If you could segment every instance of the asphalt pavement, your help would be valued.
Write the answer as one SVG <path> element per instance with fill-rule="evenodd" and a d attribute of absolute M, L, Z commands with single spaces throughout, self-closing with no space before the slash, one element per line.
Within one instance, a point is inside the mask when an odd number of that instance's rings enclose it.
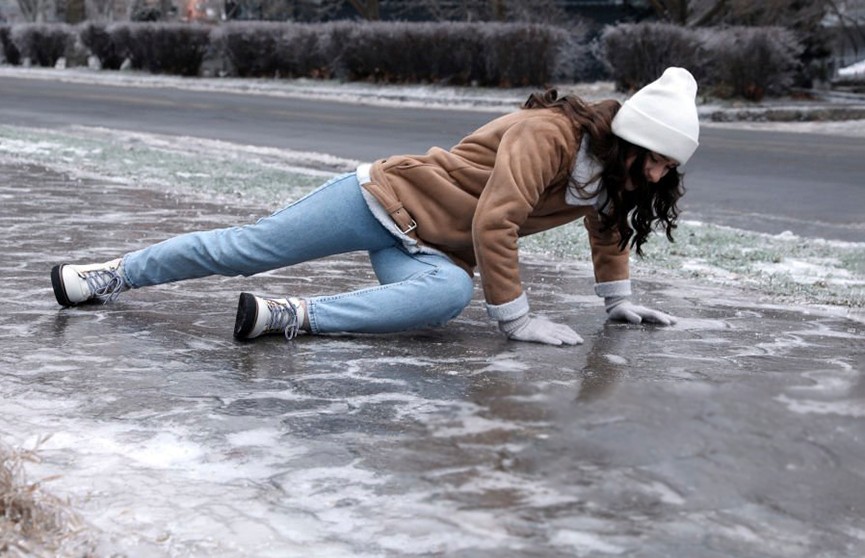
<path fill-rule="evenodd" d="M 215 139 L 232 143 L 327 154 L 365 162 L 399 153 L 424 153 L 432 146 L 449 147 L 497 114 L 486 110 L 453 110 L 441 104 L 447 92 L 431 89 L 408 106 L 399 106 L 399 99 L 383 106 L 377 96 L 399 94 L 386 88 L 373 88 L 353 102 L 317 98 L 312 90 L 303 95 L 283 96 L 295 87 L 291 82 L 248 80 L 194 80 L 166 81 L 148 76 L 126 84 L 113 82 L 126 74 L 114 72 L 50 72 L 42 76 L 6 69 L 0 72 L 0 119 L 4 124 L 53 129 L 71 126 L 99 127 L 136 132 Z M 865 137 L 781 133 L 771 130 L 740 130 L 703 126 L 700 149 L 684 168 L 688 193 L 682 200 L 682 218 L 775 234 L 790 231 L 799 236 L 865 242 L 862 209 L 865 205 Z M 865 113 L 865 102 L 829 104 L 835 111 L 847 107 L 855 117 Z M 818 112 L 825 103 L 799 101 L 795 112 Z M 768 102 L 747 108 L 750 114 L 764 114 L 778 102 Z M 507 101 L 497 106 L 501 114 L 516 109 L 518 102 Z M 267 85 L 269 94 L 256 94 L 254 88 Z M 723 115 L 735 114 L 737 110 L 718 110 Z"/>
<path fill-rule="evenodd" d="M 579 347 L 550 347 L 505 341 L 485 316 L 480 297 L 448 327 L 388 336 L 274 337 L 238 344 L 231 335 L 238 292 L 303 295 L 339 292 L 374 282 L 363 255 L 327 259 L 250 278 L 211 278 L 127 292 L 114 304 L 62 309 L 54 301 L 48 273 L 55 263 L 103 261 L 176 233 L 245 222 L 268 209 L 219 204 L 203 197 L 181 197 L 146 188 L 65 177 L 35 166 L 0 166 L 2 301 L 0 320 L 0 437 L 20 444 L 48 434 L 33 470 L 45 488 L 70 501 L 92 532 L 97 555 L 162 556 L 419 556 L 862 557 L 865 553 L 865 325 L 827 311 L 776 304 L 753 292 L 634 272 L 639 300 L 679 316 L 679 325 L 668 328 L 607 323 L 586 265 L 539 259 L 524 261 L 524 279 L 534 311 L 571 325 L 587 340 Z"/>

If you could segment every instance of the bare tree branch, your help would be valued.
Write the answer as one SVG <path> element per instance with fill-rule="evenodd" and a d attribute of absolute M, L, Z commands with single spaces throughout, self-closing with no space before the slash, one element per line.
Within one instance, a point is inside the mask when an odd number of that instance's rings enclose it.
<path fill-rule="evenodd" d="M 87 11 L 89 19 L 100 21 L 110 20 L 113 19 L 114 1 L 112 0 L 86 0 Z"/>
<path fill-rule="evenodd" d="M 380 11 L 379 0 L 349 0 L 350 3 L 361 16 L 370 21 L 376 21 L 380 19 Z"/>
<path fill-rule="evenodd" d="M 653 8 L 658 16 L 664 18 L 668 18 L 666 6 L 659 0 L 650 0 L 650 3 Z"/>
<path fill-rule="evenodd" d="M 702 26 L 714 23 L 719 16 L 727 9 L 727 0 L 718 0 L 702 15 L 691 23 L 692 26 Z"/>
<path fill-rule="evenodd" d="M 688 0 L 675 0 L 673 8 L 677 13 L 677 21 L 683 25 L 687 24 L 689 17 L 689 4 Z"/>
<path fill-rule="evenodd" d="M 834 0 L 827 0 L 828 7 L 834 14 L 838 18 L 842 33 L 846 36 L 851 46 L 853 44 L 854 52 L 858 52 L 859 45 L 865 42 L 865 31 L 857 20 L 846 15 L 842 9 L 838 6 L 838 2 Z"/>
<path fill-rule="evenodd" d="M 44 19 L 45 3 L 43 0 L 18 0 L 19 8 L 24 19 L 29 22 L 35 22 Z"/>
<path fill-rule="evenodd" d="M 682 25 L 687 23 L 689 11 L 689 0 L 650 0 L 650 3 L 658 16 L 671 22 Z"/>

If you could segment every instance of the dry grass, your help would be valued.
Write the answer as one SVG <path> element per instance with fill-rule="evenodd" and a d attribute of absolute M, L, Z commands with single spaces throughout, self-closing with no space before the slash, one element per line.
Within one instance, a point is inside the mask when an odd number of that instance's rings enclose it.
<path fill-rule="evenodd" d="M 23 466 L 27 462 L 38 462 L 37 448 L 30 450 L 12 448 L 0 442 L 0 556 L 7 557 L 85 557 L 94 556 L 94 548 L 83 522 L 71 509 L 68 503 L 53 496 L 42 488 L 41 484 L 52 479 L 44 479 L 40 482 L 28 482 Z"/>

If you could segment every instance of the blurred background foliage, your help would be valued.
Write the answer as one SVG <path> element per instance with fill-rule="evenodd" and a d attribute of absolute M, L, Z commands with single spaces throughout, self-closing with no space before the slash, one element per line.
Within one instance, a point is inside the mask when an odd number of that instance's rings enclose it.
<path fill-rule="evenodd" d="M 693 71 L 713 95 L 756 100 L 832 83 L 840 67 L 864 58 L 865 0 L 541 0 L 0 0 L 0 55 L 0 63 L 43 66 L 94 65 L 104 69 L 128 68 L 157 73 L 254 77 L 306 77 L 398 83 L 414 82 L 498 86 L 543 86 L 558 82 L 613 80 L 620 90 L 633 90 L 645 84 L 668 65 L 684 65 Z"/>

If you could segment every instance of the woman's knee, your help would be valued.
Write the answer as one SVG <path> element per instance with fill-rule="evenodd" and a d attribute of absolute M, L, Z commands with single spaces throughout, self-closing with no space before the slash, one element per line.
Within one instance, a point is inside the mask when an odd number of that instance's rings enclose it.
<path fill-rule="evenodd" d="M 429 312 L 436 317 L 436 321 L 443 324 L 459 315 L 471 302 L 473 294 L 473 282 L 471 277 L 463 270 L 455 266 L 441 267 L 427 276 L 431 288 L 429 290 L 430 295 L 423 303 L 429 305 Z"/>

